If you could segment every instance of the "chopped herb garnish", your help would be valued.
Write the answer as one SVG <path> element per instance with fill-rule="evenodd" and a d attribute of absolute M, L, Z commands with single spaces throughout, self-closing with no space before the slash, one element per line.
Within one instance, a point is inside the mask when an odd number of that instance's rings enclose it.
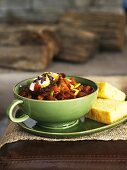
<path fill-rule="evenodd" d="M 53 90 L 50 92 L 50 96 L 53 96 L 54 95 L 54 91 Z"/>

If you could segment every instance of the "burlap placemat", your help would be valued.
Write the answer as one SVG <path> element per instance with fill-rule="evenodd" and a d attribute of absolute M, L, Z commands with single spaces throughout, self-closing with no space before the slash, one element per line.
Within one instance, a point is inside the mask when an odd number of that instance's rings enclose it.
<path fill-rule="evenodd" d="M 111 140 L 127 140 L 127 122 L 119 126 L 112 129 L 107 130 L 97 133 L 91 134 L 91 135 L 76 137 L 70 139 L 66 138 L 64 138 L 58 139 L 54 137 L 55 138 L 42 137 L 33 135 L 26 132 L 21 128 L 18 124 L 10 122 L 5 132 L 3 137 L 0 142 L 0 148 L 5 145 L 5 144 L 14 142 L 24 140 L 36 140 L 53 141 L 63 141 L 63 142 L 67 141 L 71 141 L 88 140 L 102 140 L 106 141 Z M 121 89 L 122 89 L 125 91 L 127 88 L 127 76 L 122 76 L 117 77 L 89 77 L 92 79 L 96 81 L 102 80 L 106 81 L 111 82 Z"/>
<path fill-rule="evenodd" d="M 112 129 L 107 130 L 97 133 L 91 134 L 91 135 L 75 137 L 73 138 L 60 138 L 58 139 L 54 137 L 55 138 L 42 137 L 30 134 L 24 131 L 20 126 L 16 124 L 11 122 L 8 126 L 2 139 L 0 142 L 0 147 L 8 143 L 10 143 L 23 140 L 36 140 L 53 141 L 73 141 L 90 140 L 102 140 L 106 141 L 111 140 L 127 140 L 127 122 L 119 126 Z"/>

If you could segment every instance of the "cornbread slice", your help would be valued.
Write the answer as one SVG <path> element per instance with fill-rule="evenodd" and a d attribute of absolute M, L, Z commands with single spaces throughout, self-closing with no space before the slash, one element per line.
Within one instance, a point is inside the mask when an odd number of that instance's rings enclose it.
<path fill-rule="evenodd" d="M 113 99 L 121 101 L 124 101 L 126 97 L 125 93 L 115 87 L 110 84 L 106 82 L 97 82 L 98 88 L 99 86 L 98 97 L 100 98 L 109 99 Z"/>
<path fill-rule="evenodd" d="M 86 118 L 87 117 L 91 119 L 95 120 L 102 123 L 109 124 L 113 123 L 121 119 L 126 116 L 127 116 L 127 102 L 125 101 L 119 101 L 108 99 L 100 99 L 98 98 L 93 105 L 91 111 L 87 114 Z"/>

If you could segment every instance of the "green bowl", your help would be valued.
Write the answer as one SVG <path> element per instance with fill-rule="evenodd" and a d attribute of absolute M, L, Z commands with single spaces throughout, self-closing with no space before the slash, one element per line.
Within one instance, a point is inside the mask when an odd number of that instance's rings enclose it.
<path fill-rule="evenodd" d="M 20 89 L 23 85 L 28 85 L 32 82 L 34 78 L 29 78 L 31 79 L 24 80 L 17 84 L 13 89 L 13 91 L 15 98 L 7 110 L 7 113 L 11 121 L 16 122 L 16 123 L 25 121 L 27 119 L 31 118 L 37 121 L 40 127 L 41 126 L 42 126 L 46 128 L 55 129 L 67 128 L 76 125 L 80 117 L 84 116 L 88 113 L 91 108 L 94 101 L 96 100 L 97 96 L 98 88 L 95 82 L 91 81 L 91 80 L 80 77 L 78 77 L 72 76 L 74 77 L 78 83 L 84 84 L 92 86 L 95 90 L 94 92 L 86 96 L 74 99 L 65 100 L 51 101 L 44 100 L 40 101 L 41 100 L 30 99 L 23 97 L 18 94 Z M 20 109 L 25 113 L 18 118 L 15 117 L 13 112 L 14 108 L 18 105 Z"/>

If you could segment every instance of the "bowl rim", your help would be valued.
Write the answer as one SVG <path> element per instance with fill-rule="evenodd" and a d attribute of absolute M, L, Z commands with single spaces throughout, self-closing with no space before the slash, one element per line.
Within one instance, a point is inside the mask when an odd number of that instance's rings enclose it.
<path fill-rule="evenodd" d="M 96 87 L 95 91 L 85 96 L 73 99 L 59 100 L 54 100 L 56 101 L 52 100 L 44 100 L 30 99 L 22 96 L 17 93 L 15 89 L 17 89 L 15 88 L 23 82 L 31 79 L 34 79 L 35 77 L 28 78 L 23 80 L 19 82 L 15 85 L 13 87 L 13 93 L 17 96 L 21 98 L 29 101 L 40 102 L 44 102 L 49 103 L 47 102 L 51 103 L 49 102 L 53 103 L 62 102 L 69 101 L 67 102 L 71 101 L 80 100 L 84 98 L 86 98 L 94 94 L 95 93 L 97 93 L 99 88 L 98 87 L 97 83 L 96 83 L 92 80 L 79 76 L 67 75 L 67 77 L 72 77 L 84 79 L 89 81 L 93 83 L 94 83 L 94 84 Z"/>

